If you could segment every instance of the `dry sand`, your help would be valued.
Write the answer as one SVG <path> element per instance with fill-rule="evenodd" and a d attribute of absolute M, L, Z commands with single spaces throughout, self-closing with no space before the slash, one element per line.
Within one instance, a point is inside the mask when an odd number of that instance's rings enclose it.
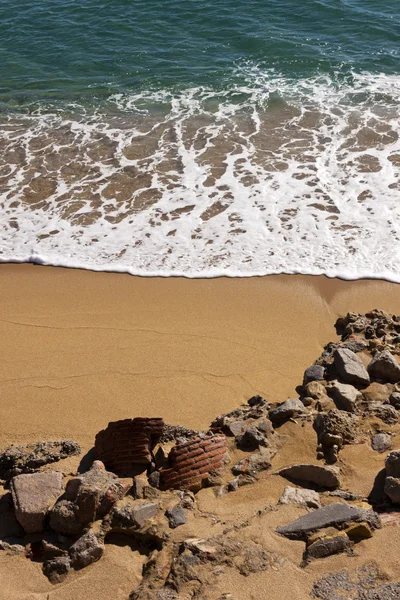
<path fill-rule="evenodd" d="M 69 437 L 81 443 L 85 452 L 92 447 L 95 434 L 111 420 L 137 416 L 162 416 L 167 422 L 204 429 L 217 414 L 231 410 L 256 393 L 275 403 L 294 395 L 305 368 L 315 360 L 326 343 L 337 338 L 333 325 L 338 315 L 351 311 L 363 312 L 375 307 L 400 314 L 400 286 L 380 281 L 343 282 L 322 277 L 284 276 L 244 279 L 187 280 L 183 279 L 144 279 L 118 274 L 109 274 L 23 265 L 0 265 L 0 328 L 2 341 L 0 423 L 0 448 L 16 443 Z M 246 535 L 262 539 L 264 546 L 284 555 L 288 561 L 280 572 L 262 573 L 245 578 L 228 570 L 220 579 L 217 593 L 232 592 L 234 600 L 275 600 L 289 596 L 294 600 L 308 599 L 313 581 L 322 573 L 360 565 L 373 558 L 394 578 L 399 547 L 399 528 L 391 527 L 378 532 L 371 541 L 361 543 L 354 558 L 343 555 L 316 562 L 306 569 L 299 569 L 303 544 L 284 540 L 272 532 L 274 527 L 304 513 L 300 508 L 286 507 L 278 512 L 267 512 L 248 528 Z M 139 581 L 143 557 L 122 542 L 118 545 L 108 545 L 104 559 L 85 570 L 68 577 L 64 583 L 53 587 L 41 573 L 41 565 L 19 557 L 0 556 L 0 600 L 125 600 Z M 184 532 L 189 536 L 217 533 L 219 528 L 250 518 L 259 507 L 277 502 L 285 481 L 271 475 L 258 483 L 217 500 L 209 489 L 198 493 L 199 508 L 220 516 L 223 523 L 210 530 L 212 520 L 205 518 L 201 529 L 189 520 Z M 349 448 L 342 452 L 348 485 L 355 491 L 367 493 L 385 458 L 364 445 Z M 315 460 L 315 435 L 290 422 L 281 429 L 289 438 L 273 467 L 301 460 Z M 66 473 L 77 465 L 71 459 L 55 466 Z"/>

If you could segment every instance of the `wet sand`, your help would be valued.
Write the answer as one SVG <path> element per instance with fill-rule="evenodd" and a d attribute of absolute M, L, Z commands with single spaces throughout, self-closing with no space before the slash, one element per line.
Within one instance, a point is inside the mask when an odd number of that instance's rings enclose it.
<path fill-rule="evenodd" d="M 144 278 L 29 265 L 0 265 L 0 327 L 3 353 L 0 365 L 0 449 L 14 443 L 70 437 L 82 444 L 84 453 L 92 447 L 95 434 L 111 420 L 139 416 L 161 416 L 167 421 L 198 429 L 205 428 L 217 414 L 231 410 L 257 393 L 274 403 L 293 396 L 305 368 L 317 358 L 326 342 L 338 339 L 333 325 L 338 316 L 349 311 L 363 312 L 375 307 L 400 314 L 400 286 L 380 281 L 347 282 L 319 277 L 291 276 L 269 276 L 264 278 L 199 280 Z M 357 557 L 337 556 L 317 562 L 305 571 L 299 568 L 303 545 L 280 538 L 273 533 L 278 512 L 265 514 L 247 533 L 254 536 L 260 530 L 265 544 L 284 555 L 288 561 L 283 573 L 258 574 L 245 578 L 229 572 L 221 578 L 217 593 L 235 591 L 234 600 L 264 600 L 266 585 L 277 591 L 267 598 L 274 600 L 289 594 L 295 600 L 308 598 L 313 580 L 322 573 L 360 565 L 385 556 L 384 565 L 389 575 L 396 572 L 395 557 L 398 553 L 397 528 L 385 528 L 361 546 Z M 0 554 L 0 600 L 126 599 L 139 580 L 143 558 L 128 545 L 108 545 L 105 557 L 98 563 L 68 578 L 64 583 L 53 587 L 42 574 L 40 564 Z M 281 478 L 271 477 L 231 495 L 222 503 L 205 489 L 198 496 L 199 506 L 209 512 L 223 512 L 226 524 L 247 518 L 260 504 L 276 503 L 283 488 Z M 365 494 L 385 459 L 363 445 L 343 450 L 347 484 Z M 276 459 L 276 466 L 298 460 L 315 460 L 315 436 L 290 422 L 281 429 L 290 439 Z M 286 507 L 278 518 L 302 515 L 301 508 Z M 76 467 L 72 459 L 56 464 L 66 473 Z M 202 533 L 185 524 L 187 535 L 204 535 L 208 527 L 205 519 Z"/>

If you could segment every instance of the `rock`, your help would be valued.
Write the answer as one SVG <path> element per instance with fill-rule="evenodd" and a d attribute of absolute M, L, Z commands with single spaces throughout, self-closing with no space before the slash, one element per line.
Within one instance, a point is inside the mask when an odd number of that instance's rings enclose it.
<path fill-rule="evenodd" d="M 289 419 L 306 413 L 307 412 L 303 404 L 300 399 L 296 399 L 287 400 L 279 404 L 274 408 L 269 411 L 269 417 L 272 422 L 276 425 L 282 424 Z"/>
<path fill-rule="evenodd" d="M 380 453 L 382 453 L 392 448 L 392 438 L 390 434 L 385 432 L 381 432 L 374 435 L 371 442 L 371 445 L 374 450 Z"/>
<path fill-rule="evenodd" d="M 346 412 L 335 409 L 329 411 L 320 413 L 314 418 L 314 428 L 317 433 L 318 438 L 318 442 L 322 448 L 325 457 L 328 462 L 333 462 L 334 456 L 331 456 L 332 452 L 337 456 L 338 451 L 343 445 L 355 442 L 357 433 L 358 421 L 356 416 Z"/>
<path fill-rule="evenodd" d="M 299 539 L 306 540 L 309 534 L 322 528 L 333 526 L 342 528 L 347 524 L 357 523 L 365 521 L 374 529 L 380 527 L 380 521 L 378 515 L 372 511 L 367 511 L 347 504 L 339 503 L 335 503 L 321 508 L 299 518 L 286 526 L 278 527 L 276 531 L 280 534 L 290 539 Z"/>
<path fill-rule="evenodd" d="M 343 569 L 338 573 L 331 573 L 325 576 L 314 583 L 310 597 L 319 600 L 394 600 L 400 597 L 400 583 L 386 583 L 382 585 L 382 582 L 387 578 L 386 574 L 379 570 L 376 561 L 362 565 L 357 571 L 348 571 Z"/>
<path fill-rule="evenodd" d="M 371 377 L 385 382 L 396 383 L 400 381 L 400 365 L 392 354 L 387 350 L 376 353 L 368 367 L 368 371 Z"/>
<path fill-rule="evenodd" d="M 281 469 L 276 473 L 296 483 L 301 483 L 311 485 L 318 488 L 333 489 L 340 487 L 339 469 L 331 466 L 324 466 L 308 464 L 299 464 Z"/>
<path fill-rule="evenodd" d="M 342 347 L 350 350 L 355 353 L 361 352 L 363 350 L 368 347 L 368 342 L 365 340 L 361 338 L 354 339 L 350 340 L 343 343 Z"/>
<path fill-rule="evenodd" d="M 320 508 L 321 506 L 320 498 L 318 493 L 312 490 L 300 489 L 289 486 L 286 486 L 279 500 L 279 504 L 293 504 L 301 506 L 307 508 Z"/>
<path fill-rule="evenodd" d="M 100 559 L 103 554 L 105 549 L 104 545 L 90 529 L 89 531 L 82 536 L 71 546 L 69 551 L 72 567 L 76 569 L 80 569 L 85 567 Z"/>
<path fill-rule="evenodd" d="M 49 580 L 53 584 L 57 584 L 62 582 L 66 577 L 71 567 L 69 557 L 65 556 L 61 556 L 51 560 L 45 561 L 43 564 L 43 573 Z"/>
<path fill-rule="evenodd" d="M 19 544 L 19 540 L 15 540 L 12 538 L 8 538 L 4 539 L 0 539 L 0 551 L 4 551 L 7 554 L 13 556 L 19 555 L 25 553 L 25 546 L 20 543 Z"/>
<path fill-rule="evenodd" d="M 368 539 L 372 537 L 373 533 L 372 529 L 369 524 L 365 522 L 361 522 L 353 525 L 346 529 L 345 532 L 349 538 L 353 541 L 357 542 L 363 539 Z"/>
<path fill-rule="evenodd" d="M 324 372 L 325 370 L 323 366 L 314 364 L 306 369 L 304 373 L 303 380 L 303 387 L 307 384 L 312 381 L 320 381 L 324 379 Z"/>
<path fill-rule="evenodd" d="M 345 532 L 336 532 L 337 535 L 325 537 L 308 546 L 306 554 L 307 558 L 322 558 L 343 552 L 349 549 L 353 544 Z"/>
<path fill-rule="evenodd" d="M 396 504 L 400 504 L 400 478 L 396 478 L 391 476 L 387 476 L 385 480 L 384 489 L 385 494 L 389 497 L 392 503 Z"/>
<path fill-rule="evenodd" d="M 384 423 L 389 424 L 393 424 L 397 423 L 399 419 L 399 415 L 395 408 L 390 405 L 386 405 L 378 403 L 371 403 L 364 409 L 364 415 L 369 415 L 381 419 Z"/>
<path fill-rule="evenodd" d="M 144 489 L 146 485 L 147 487 L 147 480 L 143 478 L 137 477 L 135 477 L 133 481 L 132 492 L 133 497 L 136 499 L 142 499 L 144 496 Z"/>
<path fill-rule="evenodd" d="M 0 479 L 7 480 L 16 475 L 36 472 L 44 465 L 56 462 L 69 456 L 79 455 L 81 451 L 79 444 L 70 440 L 61 440 L 63 441 L 43 442 L 39 442 L 23 446 L 11 446 L 0 453 Z"/>
<path fill-rule="evenodd" d="M 269 469 L 271 466 L 271 452 L 267 449 L 260 449 L 260 451 L 256 453 L 252 454 L 248 457 L 244 458 L 231 468 L 234 475 L 249 475 L 253 477 L 257 477 L 257 474 L 261 471 Z"/>
<path fill-rule="evenodd" d="M 159 502 L 151 502 L 137 501 L 129 502 L 117 503 L 106 518 L 107 521 L 106 528 L 118 532 L 133 532 L 141 529 L 158 514 L 159 508 Z"/>
<path fill-rule="evenodd" d="M 265 419 L 256 426 L 248 428 L 241 434 L 235 437 L 238 449 L 249 450 L 255 450 L 263 446 L 267 447 L 271 445 L 271 441 L 270 441 L 274 434 L 271 421 Z"/>
<path fill-rule="evenodd" d="M 169 526 L 174 529 L 179 526 L 183 525 L 187 522 L 185 510 L 179 504 L 173 507 L 166 510 L 165 514 L 169 522 Z"/>
<path fill-rule="evenodd" d="M 396 410 L 400 410 L 400 393 L 398 392 L 393 392 L 390 397 L 390 403 Z"/>
<path fill-rule="evenodd" d="M 321 399 L 326 397 L 326 389 L 324 385 L 317 381 L 312 381 L 304 386 L 303 393 L 305 397 L 309 397 L 315 400 Z"/>
<path fill-rule="evenodd" d="M 159 471 L 154 471 L 149 475 L 148 476 L 148 481 L 150 485 L 151 486 L 156 489 L 158 490 L 160 487 L 160 480 L 161 480 Z"/>
<path fill-rule="evenodd" d="M 114 503 L 124 497 L 129 487 L 129 483 L 125 483 L 119 480 L 115 474 L 106 471 L 104 464 L 101 461 L 95 460 L 89 471 L 68 481 L 65 492 L 65 499 L 73 501 L 75 505 L 74 511 L 81 523 L 87 524 L 103 517 L 111 508 Z"/>
<path fill-rule="evenodd" d="M 386 475 L 394 477 L 400 477 L 400 450 L 396 450 L 391 452 L 387 457 L 385 461 Z"/>
<path fill-rule="evenodd" d="M 49 514 L 49 523 L 51 528 L 56 532 L 69 535 L 77 535 L 82 531 L 83 525 L 77 517 L 75 513 L 75 506 L 73 502 L 66 500 L 59 500 L 51 510 Z"/>
<path fill-rule="evenodd" d="M 238 420 L 240 421 L 233 421 L 225 426 L 225 433 L 228 435 L 234 436 L 235 437 L 240 435 L 245 431 L 246 427 L 246 421 L 242 420 Z"/>
<path fill-rule="evenodd" d="M 63 477 L 62 473 L 54 471 L 45 471 L 32 474 L 22 474 L 14 477 L 10 484 L 15 510 L 16 517 L 26 533 L 35 533 L 43 531 L 46 515 L 61 493 Z"/>
<path fill-rule="evenodd" d="M 383 403 L 387 402 L 391 393 L 393 389 L 393 386 L 389 384 L 381 384 L 377 382 L 372 382 L 367 388 L 362 391 L 362 395 L 365 402 L 370 403 L 378 402 Z"/>
<path fill-rule="evenodd" d="M 256 407 L 264 409 L 264 408 L 268 409 L 268 404 L 266 400 L 261 396 L 257 395 L 252 397 L 248 400 L 248 405 L 252 408 Z"/>
<path fill-rule="evenodd" d="M 355 353 L 348 349 L 344 348 L 338 348 L 334 355 L 334 364 L 339 377 L 343 382 L 362 387 L 368 386 L 370 382 L 370 377 L 361 360 Z"/>
<path fill-rule="evenodd" d="M 356 409 L 356 405 L 357 401 L 361 396 L 360 392 L 353 386 L 348 384 L 343 384 L 337 381 L 333 381 L 331 385 L 327 389 L 329 394 L 333 399 L 338 409 L 353 413 Z"/>

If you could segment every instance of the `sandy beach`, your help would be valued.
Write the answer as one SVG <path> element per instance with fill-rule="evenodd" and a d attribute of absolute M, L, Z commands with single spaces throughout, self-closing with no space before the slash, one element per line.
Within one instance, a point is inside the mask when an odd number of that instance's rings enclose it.
<path fill-rule="evenodd" d="M 3 354 L 0 366 L 1 399 L 0 408 L 0 447 L 34 441 L 67 438 L 81 443 L 84 454 L 93 446 L 95 434 L 110 421 L 137 416 L 163 417 L 166 422 L 205 430 L 217 414 L 230 411 L 257 393 L 273 404 L 295 396 L 304 371 L 319 356 L 325 344 L 338 339 L 333 325 L 337 317 L 350 311 L 363 312 L 376 307 L 398 315 L 400 303 L 400 286 L 380 281 L 338 281 L 323 277 L 271 276 L 262 278 L 201 280 L 144 278 L 29 265 L 0 265 L 0 325 Z M 320 573 L 337 571 L 350 563 L 356 568 L 369 560 L 384 561 L 384 570 L 390 577 L 396 573 L 397 527 L 382 529 L 369 542 L 362 542 L 354 558 L 338 555 L 300 570 L 302 544 L 277 537 L 272 529 L 282 521 L 303 514 L 300 508 L 286 507 L 282 511 L 268 513 L 248 529 L 248 536 L 260 535 L 266 546 L 283 554 L 287 562 L 283 572 L 259 573 L 246 578 L 237 575 L 221 575 L 216 594 L 235 589 L 234 600 L 274 600 L 289 595 L 295 600 L 308 599 L 312 583 Z M 0 598 L 6 600 L 87 600 L 126 599 L 139 580 L 143 559 L 126 541 L 108 545 L 103 560 L 69 577 L 65 583 L 53 587 L 41 573 L 41 564 L 0 554 Z M 257 505 L 276 504 L 285 483 L 279 478 L 266 477 L 254 487 L 244 487 L 221 502 L 209 489 L 198 493 L 199 508 L 206 513 L 223 514 L 223 524 L 216 525 L 214 531 L 249 516 Z M 347 447 L 343 452 L 346 481 L 353 490 L 367 495 L 385 458 L 364 445 Z M 280 428 L 289 439 L 273 466 L 277 468 L 296 459 L 315 461 L 315 438 L 291 422 Z M 190 521 L 185 525 L 187 536 L 204 535 L 211 525 L 205 517 L 202 531 Z M 56 468 L 67 474 L 76 468 L 80 458 L 58 462 Z"/>

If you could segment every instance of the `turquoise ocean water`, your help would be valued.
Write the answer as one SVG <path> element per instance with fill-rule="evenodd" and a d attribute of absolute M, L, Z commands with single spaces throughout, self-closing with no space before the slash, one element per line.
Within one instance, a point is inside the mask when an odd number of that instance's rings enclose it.
<path fill-rule="evenodd" d="M 201 276 L 259 274 L 277 272 L 325 273 L 347 277 L 381 276 L 400 281 L 400 148 L 399 141 L 400 59 L 400 0 L 246 0 L 163 0 L 96 2 L 92 0 L 21 0 L 11 3 L 0 0 L 0 208 L 0 257 L 4 260 L 32 261 L 145 274 Z"/>

